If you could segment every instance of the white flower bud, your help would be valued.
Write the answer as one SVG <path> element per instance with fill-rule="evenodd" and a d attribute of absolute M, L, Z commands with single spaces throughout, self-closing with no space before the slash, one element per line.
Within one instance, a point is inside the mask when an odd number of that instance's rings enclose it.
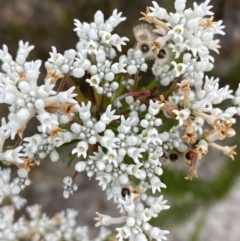
<path fill-rule="evenodd" d="M 104 64 L 104 63 L 106 59 L 106 55 L 105 50 L 104 52 L 101 48 L 100 51 L 99 49 L 96 55 L 96 59 L 98 63 Z"/>
<path fill-rule="evenodd" d="M 150 230 L 151 226 L 149 223 L 144 223 L 143 226 L 142 226 L 144 231 L 147 232 Z"/>
<path fill-rule="evenodd" d="M 105 75 L 105 79 L 108 81 L 112 81 L 113 80 L 115 76 L 113 72 L 110 72 Z"/>
<path fill-rule="evenodd" d="M 133 217 L 128 217 L 126 221 L 126 223 L 129 227 L 133 227 L 135 224 L 135 218 Z M 136 240 L 136 239 L 135 238 L 135 240 Z"/>
<path fill-rule="evenodd" d="M 65 74 L 69 72 L 69 65 L 65 64 L 61 67 L 61 71 Z"/>
<path fill-rule="evenodd" d="M 90 31 L 88 33 L 89 38 L 95 41 L 97 41 L 99 38 L 97 34 L 95 29 L 90 29 Z"/>
<path fill-rule="evenodd" d="M 31 184 L 31 180 L 30 179 L 26 179 L 24 183 L 26 185 L 24 186 L 29 186 Z"/>
<path fill-rule="evenodd" d="M 176 0 L 174 5 L 177 12 L 182 12 L 185 8 L 185 6 L 186 0 Z"/>
<path fill-rule="evenodd" d="M 212 32 L 208 31 L 204 32 L 203 32 L 201 36 L 202 41 L 207 42 L 212 40 L 214 36 Z"/>
<path fill-rule="evenodd" d="M 154 169 L 154 173 L 159 176 L 163 174 L 163 171 L 161 167 L 155 167 Z"/>
<path fill-rule="evenodd" d="M 111 86 L 112 90 L 114 91 L 118 89 L 119 85 L 117 82 L 112 82 L 110 86 Z"/>
<path fill-rule="evenodd" d="M 147 128 L 149 124 L 149 123 L 146 119 L 142 119 L 140 123 L 140 126 L 144 128 Z"/>
<path fill-rule="evenodd" d="M 17 116 L 18 121 L 24 121 L 28 119 L 30 115 L 30 111 L 29 110 L 25 108 L 21 108 L 17 113 L 16 118 Z"/>
<path fill-rule="evenodd" d="M 20 170 L 19 168 L 17 172 L 19 177 L 22 178 L 28 178 L 28 173 L 24 168 L 20 168 Z"/>
<path fill-rule="evenodd" d="M 186 26 L 187 24 L 187 28 L 192 29 L 193 29 L 197 28 L 199 24 L 199 20 L 195 18 L 196 19 L 192 19 L 188 20 Z"/>
<path fill-rule="evenodd" d="M 102 161 L 96 161 L 96 165 L 99 171 L 104 171 L 105 167 L 105 163 Z"/>
<path fill-rule="evenodd" d="M 63 191 L 63 196 L 65 199 L 69 198 L 70 194 L 70 193 L 66 190 Z"/>
<path fill-rule="evenodd" d="M 148 65 L 145 63 L 143 63 L 140 68 L 141 71 L 146 72 L 148 68 Z"/>
<path fill-rule="evenodd" d="M 75 77 L 76 78 L 80 78 L 84 76 L 85 74 L 85 72 L 83 68 L 74 68 L 72 71 L 71 75 Z"/>
<path fill-rule="evenodd" d="M 118 154 L 123 157 L 126 155 L 126 149 L 125 148 L 121 148 L 118 150 Z"/>
<path fill-rule="evenodd" d="M 78 133 L 76 134 L 80 133 L 81 129 L 81 126 L 79 124 L 75 123 L 73 123 L 70 128 L 72 129 L 70 130 L 74 133 Z"/>
<path fill-rule="evenodd" d="M 130 65 L 127 67 L 127 71 L 130 75 L 138 73 L 137 72 L 137 67 L 134 65 Z"/>
<path fill-rule="evenodd" d="M 127 185 L 129 182 L 128 176 L 126 174 L 122 174 L 118 177 L 119 179 L 119 181 L 121 185 Z"/>
<path fill-rule="evenodd" d="M 59 160 L 59 155 L 57 151 L 55 150 L 53 150 L 50 154 L 50 158 L 52 162 L 55 162 Z"/>
<path fill-rule="evenodd" d="M 45 104 L 43 100 L 41 99 L 37 99 L 34 104 L 37 109 L 41 109 L 45 108 Z"/>
<path fill-rule="evenodd" d="M 26 81 L 22 81 L 18 83 L 18 88 L 19 88 L 21 92 L 25 94 L 25 93 L 29 93 L 31 89 L 31 85 L 27 82 Z"/>
<path fill-rule="evenodd" d="M 97 142 L 97 138 L 95 136 L 91 136 L 88 140 L 88 143 L 92 145 L 96 144 Z"/>
<path fill-rule="evenodd" d="M 11 193 L 14 195 L 18 195 L 19 194 L 21 190 L 20 186 L 16 185 L 15 184 L 12 188 L 11 186 Z"/>
<path fill-rule="evenodd" d="M 96 75 L 98 71 L 97 67 L 95 66 L 97 65 L 91 65 L 90 70 L 89 68 L 89 72 L 92 74 L 90 75 Z"/>
<path fill-rule="evenodd" d="M 100 10 L 96 12 L 94 16 L 94 22 L 98 25 L 105 23 L 104 22 L 104 15 L 103 14 Z"/>
<path fill-rule="evenodd" d="M 86 162 L 80 161 L 81 162 L 77 162 L 75 166 L 75 170 L 78 172 L 82 172 L 85 171 L 87 164 L 86 166 Z"/>

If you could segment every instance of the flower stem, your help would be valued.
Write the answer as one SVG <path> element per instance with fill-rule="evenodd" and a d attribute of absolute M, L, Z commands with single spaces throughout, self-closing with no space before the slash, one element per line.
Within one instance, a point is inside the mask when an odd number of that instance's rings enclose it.
<path fill-rule="evenodd" d="M 87 99 L 86 98 L 81 91 L 76 85 L 72 79 L 68 76 L 67 77 L 67 85 L 70 87 L 74 86 L 75 88 L 74 92 L 77 94 L 76 99 L 80 102 L 78 103 L 82 102 L 87 103 Z"/>

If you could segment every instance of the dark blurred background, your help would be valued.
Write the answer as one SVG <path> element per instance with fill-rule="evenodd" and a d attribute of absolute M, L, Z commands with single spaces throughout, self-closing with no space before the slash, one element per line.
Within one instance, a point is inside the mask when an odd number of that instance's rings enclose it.
<path fill-rule="evenodd" d="M 169 186 L 164 193 L 173 207 L 168 211 L 164 211 L 154 223 L 164 229 L 170 229 L 171 233 L 168 240 L 189 241 L 226 241 L 239 241 L 240 231 L 238 227 L 240 223 L 240 190 L 240 183 L 239 179 L 240 169 L 240 157 L 236 157 L 234 162 L 217 152 L 212 152 L 202 161 L 199 171 L 199 178 L 190 182 L 184 179 L 187 173 L 187 168 L 179 169 L 173 165 L 166 169 L 162 179 Z M 128 18 L 115 29 L 120 36 L 127 36 L 130 40 L 128 47 L 132 46 L 134 42 L 132 31 L 133 26 L 139 23 L 140 12 L 145 11 L 146 6 L 151 6 L 151 1 L 145 0 L 25 0 L 0 0 L 0 45 L 7 44 L 10 53 L 15 56 L 19 40 L 28 41 L 31 45 L 35 45 L 35 49 L 31 53 L 28 60 L 40 59 L 44 62 L 48 59 L 51 46 L 55 46 L 61 54 L 67 49 L 74 48 L 78 40 L 73 28 L 73 19 L 77 18 L 83 22 L 92 22 L 95 11 L 102 10 L 106 20 L 115 8 L 122 12 Z M 115 207 L 107 202 L 105 196 L 101 191 L 94 180 L 88 181 L 84 174 L 78 175 L 76 182 L 80 184 L 77 194 L 67 200 L 63 199 L 61 186 L 63 176 L 72 175 L 74 167 L 66 168 L 66 162 L 52 163 L 47 160 L 39 168 L 35 168 L 31 174 L 31 178 L 34 182 L 25 192 L 30 204 L 39 203 L 43 204 L 43 211 L 52 215 L 61 209 L 68 207 L 73 207 L 79 210 L 78 225 L 90 225 L 90 236 L 96 235 L 97 230 L 93 227 L 94 223 L 93 219 L 95 211 L 108 214 L 117 214 Z M 215 67 L 211 74 L 220 78 L 220 86 L 228 84 L 235 90 L 240 80 L 240 0 L 211 0 L 212 10 L 215 14 L 214 19 L 224 21 L 226 36 L 219 36 L 222 48 L 219 55 L 215 54 Z M 157 1 L 159 5 L 165 7 L 170 11 L 174 11 L 174 0 L 162 0 Z M 237 138 L 227 145 L 233 145 L 240 142 Z M 189 0 L 187 4 L 190 8 L 194 2 Z M 235 128 L 240 129 L 238 123 Z M 124 47 L 123 52 L 128 49 Z"/>

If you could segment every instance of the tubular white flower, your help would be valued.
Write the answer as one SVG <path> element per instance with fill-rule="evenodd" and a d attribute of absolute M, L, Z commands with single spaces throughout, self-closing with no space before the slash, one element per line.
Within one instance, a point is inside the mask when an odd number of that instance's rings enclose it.
<path fill-rule="evenodd" d="M 104 190 L 105 190 L 110 182 L 112 181 L 112 176 L 110 174 L 106 173 L 105 173 L 101 175 L 96 177 L 96 180 L 100 181 L 99 182 L 99 186 L 101 186 L 103 191 Z"/>
<path fill-rule="evenodd" d="M 153 212 L 157 214 L 163 210 L 168 209 L 171 207 L 167 205 L 164 204 L 168 201 L 164 200 L 163 202 L 163 195 L 162 195 L 158 198 L 157 199 L 151 206 L 150 209 L 154 211 Z"/>
<path fill-rule="evenodd" d="M 115 236 L 117 237 L 119 241 L 123 241 L 125 239 L 129 238 L 132 234 L 132 233 L 129 227 L 125 226 L 121 228 L 116 228 L 116 229 L 118 232 L 119 233 Z"/>
<path fill-rule="evenodd" d="M 186 108 L 187 109 L 183 109 L 179 111 L 177 110 L 173 110 L 172 112 L 176 114 L 176 119 L 179 120 L 179 125 L 181 126 L 183 125 L 185 120 L 187 120 L 191 112 L 190 110 Z"/>
<path fill-rule="evenodd" d="M 164 105 L 164 103 L 160 103 L 160 101 L 155 101 L 155 102 L 151 100 L 150 99 L 148 111 L 151 115 L 155 115 L 154 116 L 158 114 L 160 110 Z"/>
<path fill-rule="evenodd" d="M 150 183 L 152 188 L 152 191 L 153 195 L 156 191 L 156 190 L 160 192 L 161 190 L 161 188 L 166 188 L 166 185 L 160 181 L 160 180 L 157 176 L 153 175 L 150 179 Z"/>
<path fill-rule="evenodd" d="M 77 97 L 77 94 L 73 93 L 75 88 L 74 86 L 70 88 L 66 91 L 60 92 L 57 94 L 58 102 L 61 103 L 67 102 L 68 103 L 77 103 L 77 101 L 73 99 L 76 95 Z"/>
<path fill-rule="evenodd" d="M 156 128 L 149 128 L 147 131 L 146 144 L 148 145 L 150 143 L 154 143 L 152 144 L 157 145 L 157 143 L 161 145 L 162 143 L 162 141 L 159 136 L 158 132 Z"/>
<path fill-rule="evenodd" d="M 140 163 L 138 158 L 142 158 L 142 155 L 139 153 L 146 151 L 142 148 L 141 148 L 132 147 L 128 148 L 127 152 L 128 156 L 132 158 L 136 164 L 139 164 Z"/>
<path fill-rule="evenodd" d="M 91 103 L 89 100 L 86 106 L 84 102 L 83 101 L 81 106 L 79 105 L 77 105 L 77 109 L 79 113 L 80 118 L 85 121 L 85 120 L 89 120 L 90 116 L 91 118 L 91 113 L 90 111 L 91 107 Z"/>
<path fill-rule="evenodd" d="M 113 163 L 116 168 L 117 166 L 117 151 L 114 149 L 109 149 L 108 152 L 103 158 L 104 161 L 108 161 L 109 163 Z"/>
<path fill-rule="evenodd" d="M 85 159 L 87 156 L 88 145 L 86 141 L 81 141 L 77 144 L 76 149 L 75 147 L 72 151 L 72 155 L 73 154 L 77 153 L 77 156 L 80 157 L 82 155 Z"/>
<path fill-rule="evenodd" d="M 154 213 L 153 210 L 146 208 L 141 214 L 141 218 L 143 222 L 147 222 L 153 217 L 157 217 L 157 214 Z"/>
<path fill-rule="evenodd" d="M 44 133 L 48 130 L 52 130 L 53 127 L 59 124 L 57 120 L 55 120 L 51 114 L 47 112 L 43 111 L 42 111 L 37 117 L 41 124 L 40 129 L 41 127 L 41 129 Z"/>
<path fill-rule="evenodd" d="M 101 115 L 100 120 L 106 124 L 106 125 L 110 123 L 110 122 L 114 120 L 119 119 L 120 116 L 118 115 L 114 115 L 115 111 L 116 110 L 112 110 L 111 112 L 112 105 L 108 105 L 107 109 L 106 109 L 105 113 L 104 113 Z"/>
<path fill-rule="evenodd" d="M 152 227 L 149 232 L 152 238 L 158 240 L 158 241 L 167 240 L 167 239 L 164 235 L 169 233 L 170 232 L 166 230 L 162 230 L 156 227 Z"/>
<path fill-rule="evenodd" d="M 123 205 L 124 209 L 126 212 L 130 212 L 134 211 L 135 207 L 134 200 L 134 194 L 129 195 L 131 196 L 127 195 L 126 194 L 125 199 L 119 198 L 119 202 Z"/>
<path fill-rule="evenodd" d="M 2 160 L 6 161 L 10 163 L 18 163 L 20 164 L 24 162 L 21 158 L 23 155 L 24 154 L 19 152 L 21 151 L 23 147 L 21 146 L 18 147 L 12 150 L 7 150 L 6 152 L 0 153 L 0 160 Z"/>

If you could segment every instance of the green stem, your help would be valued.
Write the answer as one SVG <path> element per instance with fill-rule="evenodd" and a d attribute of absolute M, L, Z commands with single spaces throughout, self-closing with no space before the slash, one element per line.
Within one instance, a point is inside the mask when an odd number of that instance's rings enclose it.
<path fill-rule="evenodd" d="M 87 99 L 86 98 L 82 93 L 78 87 L 76 85 L 72 79 L 68 76 L 67 79 L 67 85 L 70 87 L 74 86 L 75 88 L 74 92 L 77 94 L 76 98 L 80 104 L 82 102 L 87 103 Z"/>

